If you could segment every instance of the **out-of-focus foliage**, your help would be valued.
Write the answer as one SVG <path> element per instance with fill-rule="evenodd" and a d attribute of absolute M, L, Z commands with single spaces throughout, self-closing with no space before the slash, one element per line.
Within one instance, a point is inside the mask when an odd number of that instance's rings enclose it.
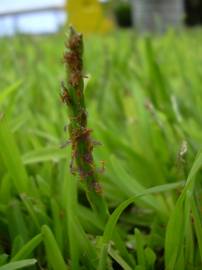
<path fill-rule="evenodd" d="M 114 3 L 114 12 L 117 23 L 120 27 L 131 27 L 132 25 L 132 7 L 130 2 L 128 1 L 116 1 L 118 2 Z"/>
<path fill-rule="evenodd" d="M 185 4 L 186 18 L 186 23 L 191 26 L 198 25 L 202 24 L 202 4 L 201 0 L 185 0 Z"/>

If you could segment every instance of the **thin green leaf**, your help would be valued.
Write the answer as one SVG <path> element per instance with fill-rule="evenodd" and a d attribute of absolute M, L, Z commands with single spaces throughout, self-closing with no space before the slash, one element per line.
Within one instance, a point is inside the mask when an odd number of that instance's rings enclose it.
<path fill-rule="evenodd" d="M 22 158 L 23 162 L 25 165 L 38 163 L 42 162 L 51 161 L 56 163 L 60 161 L 61 159 L 65 159 L 67 155 L 66 150 L 63 149 L 63 150 L 59 148 L 59 146 L 57 147 L 53 147 L 38 149 L 28 153 L 24 154 Z"/>
<path fill-rule="evenodd" d="M 42 240 L 42 234 L 39 234 L 34 237 L 21 248 L 15 255 L 11 260 L 11 262 L 17 261 L 19 260 L 26 259 L 34 250 L 41 242 Z"/>
<path fill-rule="evenodd" d="M 20 80 L 10 86 L 3 90 L 1 90 L 0 95 L 0 106 L 8 96 L 12 93 L 17 90 L 22 83 L 22 80 Z"/>
<path fill-rule="evenodd" d="M 180 182 L 178 183 L 161 185 L 148 189 L 141 193 L 137 195 L 130 198 L 119 205 L 114 211 L 111 215 L 105 227 L 104 233 L 103 234 L 102 245 L 100 251 L 99 261 L 99 265 L 98 269 L 100 270 L 104 270 L 106 265 L 107 248 L 109 243 L 112 238 L 113 232 L 115 228 L 117 222 L 119 218 L 122 213 L 130 204 L 135 202 L 140 197 L 149 195 L 157 193 L 164 192 L 178 188 L 184 183 Z"/>
<path fill-rule="evenodd" d="M 0 120 L 0 155 L 8 172 L 12 179 L 15 187 L 18 192 L 20 193 L 27 192 L 28 190 L 28 178 L 27 173 L 23 164 L 22 163 L 21 156 L 16 142 L 15 141 L 14 137 L 10 129 L 9 129 L 7 121 L 4 116 L 0 119 Z"/>
<path fill-rule="evenodd" d="M 64 261 L 64 260 L 60 251 L 58 245 L 52 232 L 48 226 L 46 225 L 45 224 L 42 228 L 42 233 L 43 239 L 45 246 L 47 257 L 48 257 L 48 261 L 53 270 L 59 270 L 57 269 L 63 270 L 67 270 L 68 268 Z"/>
<path fill-rule="evenodd" d="M 15 262 L 12 262 L 0 267 L 0 270 L 13 270 L 25 268 L 33 265 L 36 264 L 37 260 L 35 259 L 26 259 L 28 260 L 23 260 Z"/>

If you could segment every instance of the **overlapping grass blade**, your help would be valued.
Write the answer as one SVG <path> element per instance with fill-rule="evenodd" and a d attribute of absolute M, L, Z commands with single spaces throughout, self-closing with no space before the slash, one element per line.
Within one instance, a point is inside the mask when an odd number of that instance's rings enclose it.
<path fill-rule="evenodd" d="M 17 90 L 22 83 L 22 80 L 20 80 L 18 81 L 5 89 L 1 90 L 0 95 L 0 105 L 5 101 L 3 100 L 7 100 L 5 99 L 9 97 L 8 96 Z"/>
<path fill-rule="evenodd" d="M 0 270 L 13 270 L 25 268 L 33 265 L 36 264 L 37 260 L 33 259 L 26 259 L 28 260 L 23 260 L 15 262 L 12 262 L 0 267 Z"/>
<path fill-rule="evenodd" d="M 60 250 L 53 234 L 49 227 L 46 225 L 45 224 L 42 228 L 42 235 L 45 247 L 48 260 L 48 264 L 52 267 L 53 270 L 59 270 L 57 269 L 66 270 L 69 269 L 65 263 Z"/>
<path fill-rule="evenodd" d="M 9 130 L 8 122 L 5 116 L 2 116 L 0 120 L 0 150 L 1 148 L 0 154 L 6 168 L 9 174 L 13 181 L 16 190 L 20 193 L 27 192 L 28 190 L 28 176 L 24 166 L 23 165 L 20 153 L 17 144 L 13 135 L 10 129 Z"/>
<path fill-rule="evenodd" d="M 39 149 L 29 152 L 22 156 L 22 160 L 24 165 L 40 163 L 41 162 L 52 161 L 56 163 L 60 161 L 62 159 L 66 159 L 66 157 L 67 155 L 65 150 L 61 150 L 59 146 L 57 147 L 52 147 Z"/>
<path fill-rule="evenodd" d="M 182 186 L 182 183 L 176 183 L 172 184 L 168 184 L 160 186 L 158 186 L 148 189 L 143 192 L 132 197 L 120 204 L 114 211 L 110 217 L 105 227 L 102 240 L 100 256 L 99 257 L 99 270 L 104 270 L 106 265 L 107 253 L 108 245 L 112 237 L 114 229 L 119 218 L 122 213 L 130 204 L 135 202 L 140 197 L 149 195 L 161 192 L 164 192 L 175 189 Z"/>
<path fill-rule="evenodd" d="M 190 232 L 187 230 L 186 223 L 188 224 L 191 218 L 190 215 L 190 209 L 192 204 L 193 206 L 192 200 L 194 200 L 193 196 L 194 186 L 195 188 L 196 175 L 200 169 L 202 165 L 202 152 L 199 152 L 196 158 L 191 170 L 185 187 L 177 202 L 169 221 L 166 232 L 165 247 L 165 261 L 166 269 L 173 270 L 177 270 L 179 266 L 181 267 L 185 267 L 185 262 L 184 260 L 188 258 L 181 259 L 184 255 L 184 241 L 190 236 Z M 198 235 L 199 231 L 197 229 L 197 237 L 202 235 Z"/>
<path fill-rule="evenodd" d="M 19 260 L 26 259 L 35 249 L 42 241 L 42 236 L 43 235 L 39 234 L 37 235 L 30 240 L 15 254 L 13 258 L 12 256 L 11 262 L 17 261 Z"/>

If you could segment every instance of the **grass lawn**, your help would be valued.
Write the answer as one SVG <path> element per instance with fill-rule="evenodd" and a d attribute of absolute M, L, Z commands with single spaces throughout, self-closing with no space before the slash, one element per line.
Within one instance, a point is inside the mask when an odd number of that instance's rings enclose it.
<path fill-rule="evenodd" d="M 84 68 L 85 72 L 84 85 L 85 100 L 88 113 L 88 127 L 93 129 L 92 137 L 96 146 L 93 153 L 102 190 L 102 196 L 108 210 L 108 218 L 104 218 L 90 206 L 85 186 L 85 181 L 70 172 L 71 145 L 64 146 L 69 137 L 68 132 L 69 119 L 66 106 L 61 102 L 60 93 L 61 81 L 67 77 L 62 59 L 66 37 L 63 31 L 55 36 L 37 37 L 21 36 L 1 39 L 0 54 L 0 270 L 10 270 L 26 268 L 32 270 L 48 269 L 53 270 L 106 270 L 118 269 L 131 270 L 198 270 L 202 268 L 202 150 L 202 64 L 201 29 L 178 33 L 171 31 L 161 37 L 141 37 L 131 32 L 115 32 L 106 36 L 93 36 L 84 38 Z"/>

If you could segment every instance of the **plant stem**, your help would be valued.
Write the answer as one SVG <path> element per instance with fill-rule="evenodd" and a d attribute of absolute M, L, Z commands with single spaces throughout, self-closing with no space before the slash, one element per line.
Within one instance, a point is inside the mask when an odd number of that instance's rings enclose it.
<path fill-rule="evenodd" d="M 83 39 L 82 35 L 78 33 L 71 27 L 68 41 L 65 46 L 64 59 L 65 67 L 67 78 L 66 82 L 62 84 L 62 95 L 61 95 L 63 102 L 67 105 L 70 120 L 69 129 L 70 142 L 72 146 L 72 157 L 70 165 L 71 172 L 74 174 L 78 174 L 84 186 L 87 197 L 91 206 L 102 221 L 105 222 L 108 216 L 108 210 L 104 199 L 99 181 L 99 175 L 93 157 L 93 152 L 94 144 L 91 137 L 92 130 L 88 128 L 87 121 L 87 113 L 85 104 L 84 91 L 83 66 Z"/>

